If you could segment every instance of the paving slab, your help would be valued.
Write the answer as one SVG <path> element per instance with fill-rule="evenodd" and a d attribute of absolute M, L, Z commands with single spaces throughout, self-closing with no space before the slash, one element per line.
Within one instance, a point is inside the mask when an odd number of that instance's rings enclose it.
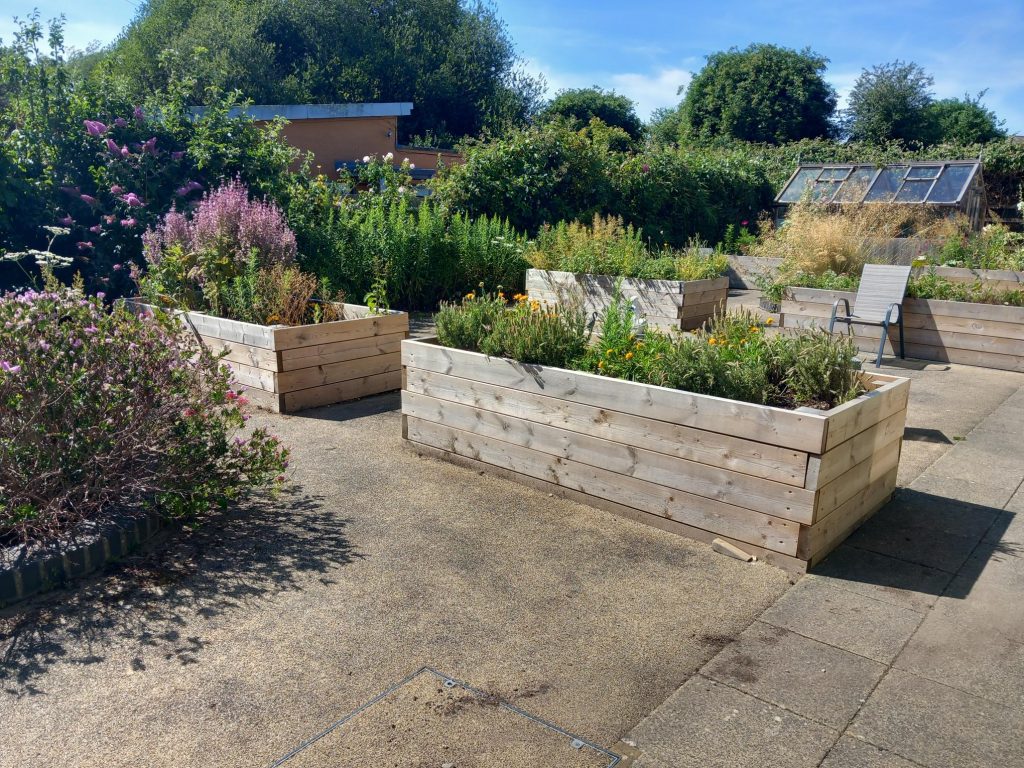
<path fill-rule="evenodd" d="M 808 575 L 760 616 L 762 622 L 789 630 L 825 644 L 854 653 L 880 663 L 888 663 L 896 656 L 921 622 L 923 615 L 907 608 L 833 586 L 827 579 Z"/>
<path fill-rule="evenodd" d="M 920 768 L 917 764 L 911 762 L 886 749 L 875 746 L 859 739 L 845 735 L 839 739 L 819 768 Z"/>
<path fill-rule="evenodd" d="M 901 670 L 892 670 L 884 678 L 851 727 L 849 733 L 930 768 L 992 768 L 1024 765 L 1024 710 L 1004 706 Z"/>
<path fill-rule="evenodd" d="M 827 559 L 812 571 L 815 576 L 826 580 L 834 587 L 851 591 L 882 601 L 923 613 L 936 602 L 953 577 L 953 574 L 930 567 L 844 544 L 832 552 Z"/>
<path fill-rule="evenodd" d="M 756 622 L 702 669 L 702 675 L 751 694 L 814 721 L 840 729 L 849 723 L 885 671 L 885 665 L 762 622 Z"/>
<path fill-rule="evenodd" d="M 669 768 L 733 768 L 744 765 L 761 765 L 776 768 L 803 768 L 817 765 L 839 735 L 837 731 L 697 674 L 689 680 L 660 707 L 634 729 L 632 737 L 641 751 Z"/>
<path fill-rule="evenodd" d="M 0 614 L 0 766 L 232 768 L 266 765 L 422 666 L 433 666 L 601 746 L 612 746 L 790 586 L 786 573 L 761 563 L 747 564 L 717 555 L 707 546 L 513 483 L 421 457 L 402 447 L 398 396 L 390 395 L 291 416 L 255 415 L 253 422 L 269 425 L 292 449 L 292 492 L 210 521 L 193 535 L 174 536 L 156 553 L 127 561 L 115 571 Z"/>

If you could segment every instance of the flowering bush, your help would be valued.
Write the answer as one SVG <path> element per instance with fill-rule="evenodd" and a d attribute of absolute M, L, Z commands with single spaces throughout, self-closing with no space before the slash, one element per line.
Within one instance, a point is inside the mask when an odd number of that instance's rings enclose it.
<path fill-rule="evenodd" d="M 288 452 L 262 428 L 235 435 L 244 426 L 243 398 L 231 389 L 229 371 L 165 316 L 136 315 L 124 308 L 105 311 L 100 298 L 85 298 L 79 291 L 56 287 L 52 280 L 46 291 L 9 294 L 0 300 L 0 537 L 28 542 L 75 534 L 84 523 L 153 510 L 174 518 L 193 518 L 236 499 L 250 489 L 280 483 Z"/>

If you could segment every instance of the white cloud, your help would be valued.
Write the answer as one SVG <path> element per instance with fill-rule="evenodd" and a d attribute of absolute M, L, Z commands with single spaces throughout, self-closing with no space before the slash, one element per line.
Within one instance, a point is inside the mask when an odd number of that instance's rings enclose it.
<path fill-rule="evenodd" d="M 692 72 L 679 68 L 664 68 L 650 74 L 632 73 L 611 74 L 609 81 L 616 91 L 630 98 L 636 103 L 638 115 L 645 121 L 655 109 L 676 106 L 681 100 L 679 89 L 688 85 L 692 77 Z"/>

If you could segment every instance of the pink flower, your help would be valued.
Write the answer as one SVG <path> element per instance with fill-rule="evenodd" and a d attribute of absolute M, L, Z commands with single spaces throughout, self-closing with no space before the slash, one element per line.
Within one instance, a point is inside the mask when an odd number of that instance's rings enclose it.
<path fill-rule="evenodd" d="M 105 220 L 107 224 L 114 224 L 117 220 L 117 216 L 112 214 L 110 215 L 104 216 L 104 220 Z"/>
<path fill-rule="evenodd" d="M 97 198 L 87 194 L 83 194 L 79 196 L 81 200 L 89 205 L 95 205 L 97 202 Z"/>
<path fill-rule="evenodd" d="M 122 227 L 129 228 L 136 226 L 138 222 L 134 217 L 129 217 L 131 218 L 122 219 L 120 223 Z"/>
<path fill-rule="evenodd" d="M 122 268 L 122 264 L 118 263 L 112 265 L 112 270 L 115 271 L 120 271 Z"/>
<path fill-rule="evenodd" d="M 183 411 L 183 415 L 186 417 L 190 417 L 195 416 L 197 412 L 193 408 L 189 407 L 191 408 L 187 408 Z"/>
<path fill-rule="evenodd" d="M 91 241 L 81 241 L 77 243 L 78 250 L 85 250 L 92 249 L 94 246 Z"/>
<path fill-rule="evenodd" d="M 203 186 L 194 180 L 190 180 L 184 185 L 175 190 L 175 194 L 179 196 L 186 196 L 194 191 L 202 190 Z"/>
<path fill-rule="evenodd" d="M 102 122 L 90 120 L 84 120 L 83 122 L 89 135 L 98 137 L 108 132 L 109 128 L 104 124 Z"/>
<path fill-rule="evenodd" d="M 89 228 L 89 231 L 95 234 L 98 234 L 102 232 L 102 226 L 98 224 Z"/>
<path fill-rule="evenodd" d="M 142 151 L 153 155 L 157 155 L 156 148 L 157 137 L 150 137 L 142 146 Z"/>
<path fill-rule="evenodd" d="M 74 219 L 69 215 L 59 219 L 59 222 L 62 226 L 69 227 L 73 226 L 75 223 Z"/>
<path fill-rule="evenodd" d="M 90 335 L 94 335 L 94 334 L 98 333 L 99 329 L 94 325 L 91 325 L 83 329 L 84 332 Z"/>
<path fill-rule="evenodd" d="M 749 222 L 747 221 L 749 220 L 744 220 L 741 222 L 741 226 L 747 226 Z"/>
<path fill-rule="evenodd" d="M 144 202 L 135 192 L 129 192 L 120 198 L 131 207 L 144 207 Z"/>
<path fill-rule="evenodd" d="M 117 156 L 121 155 L 121 149 L 113 139 L 109 138 L 106 141 L 106 146 L 108 150 L 112 155 Z"/>
<path fill-rule="evenodd" d="M 124 192 L 123 188 L 119 185 L 115 184 L 110 189 L 111 194 L 116 195 L 120 195 Z"/>
<path fill-rule="evenodd" d="M 0 360 L 0 369 L 7 373 L 16 374 L 20 372 L 22 366 L 13 364 L 6 360 Z"/>

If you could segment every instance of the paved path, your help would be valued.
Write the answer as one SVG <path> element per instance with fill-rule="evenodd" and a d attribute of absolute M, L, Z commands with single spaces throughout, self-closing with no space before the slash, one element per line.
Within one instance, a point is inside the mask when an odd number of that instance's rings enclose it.
<path fill-rule="evenodd" d="M 642 751 L 636 768 L 708 768 L 746 765 L 779 768 L 1018 768 L 1024 765 L 1024 394 L 1022 378 L 943 365 L 912 373 L 910 428 L 902 476 L 912 478 L 893 502 L 858 531 L 815 572 L 804 578 L 631 732 L 629 739 Z M 1004 398 L 987 416 L 971 427 L 968 417 L 982 398 Z M 935 386 L 936 378 L 964 375 L 964 371 L 979 371 L 974 386 Z M 949 410 L 951 393 L 962 407 Z"/>

